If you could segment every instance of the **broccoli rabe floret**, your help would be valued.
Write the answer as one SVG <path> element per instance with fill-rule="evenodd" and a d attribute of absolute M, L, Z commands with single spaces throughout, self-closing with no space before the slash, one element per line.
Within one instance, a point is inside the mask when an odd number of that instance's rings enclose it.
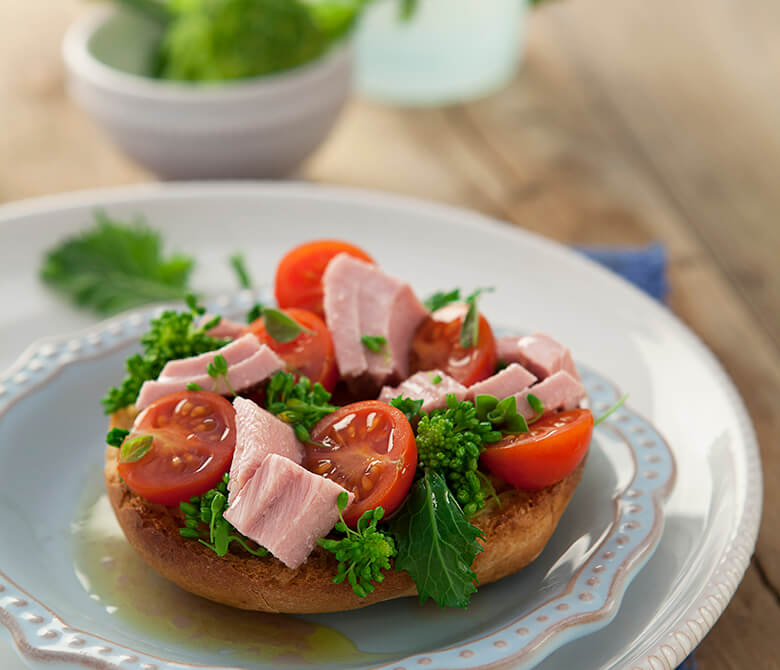
<path fill-rule="evenodd" d="M 467 517 L 472 515 L 485 506 L 486 493 L 478 473 L 478 462 L 485 444 L 500 439 L 501 433 L 494 430 L 490 422 L 478 420 L 473 402 L 457 401 L 454 395 L 447 395 L 447 409 L 435 410 L 421 418 L 417 427 L 418 466 L 422 470 L 429 469 L 441 473 Z"/>

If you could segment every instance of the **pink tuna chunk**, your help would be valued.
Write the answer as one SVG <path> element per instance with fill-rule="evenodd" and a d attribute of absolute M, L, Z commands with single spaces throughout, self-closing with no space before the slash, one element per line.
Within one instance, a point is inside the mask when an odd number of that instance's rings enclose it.
<path fill-rule="evenodd" d="M 168 362 L 158 380 L 144 382 L 135 403 L 137 409 L 142 409 L 163 396 L 186 389 L 189 384 L 196 384 L 204 390 L 224 394 L 229 392 L 222 378 L 216 380 L 210 377 L 207 372 L 208 363 L 212 362 L 215 355 L 237 345 L 247 338 L 256 339 L 251 335 L 247 335 L 219 350 L 190 359 Z M 224 355 L 228 364 L 227 380 L 234 391 L 240 391 L 251 387 L 265 380 L 277 371 L 284 367 L 284 363 L 268 346 L 258 344 L 256 351 L 245 358 L 237 360 L 236 351 L 232 350 Z M 184 364 L 177 369 L 191 371 L 192 375 L 170 376 L 167 372 L 171 363 Z M 185 362 L 197 359 L 197 366 Z"/>
<path fill-rule="evenodd" d="M 554 373 L 563 370 L 568 372 L 576 379 L 580 379 L 569 350 L 550 336 L 542 333 L 537 333 L 521 337 L 513 336 L 497 338 L 497 355 L 498 359 L 507 363 L 518 363 L 524 366 L 542 381 Z"/>
<path fill-rule="evenodd" d="M 512 364 L 487 379 L 472 385 L 468 388 L 467 399 L 472 400 L 479 395 L 490 395 L 502 400 L 507 397 L 514 395 L 525 389 L 535 382 L 537 378 L 522 366 L 516 363 Z"/>
<path fill-rule="evenodd" d="M 423 399 L 422 410 L 426 412 L 446 406 L 446 396 L 453 393 L 459 401 L 466 397 L 467 389 L 457 381 L 439 370 L 417 372 L 396 387 L 384 386 L 377 400 L 388 403 L 394 398 L 400 395 L 416 400 Z M 442 378 L 437 384 L 433 380 L 438 377 Z"/>
<path fill-rule="evenodd" d="M 236 529 L 262 546 L 291 569 L 296 569 L 304 562 L 316 545 L 317 539 L 326 535 L 334 526 L 338 519 L 337 501 L 339 494 L 345 490 L 333 481 L 312 473 L 289 459 L 277 454 L 270 454 L 236 496 L 224 516 Z M 348 492 L 350 503 L 355 496 Z"/>
<path fill-rule="evenodd" d="M 216 350 L 192 357 L 170 361 L 164 367 L 158 379 L 164 381 L 187 377 L 192 377 L 204 374 L 209 363 L 212 363 L 216 355 L 223 355 L 229 367 L 249 358 L 260 350 L 261 344 L 254 335 L 248 333 L 238 339 Z"/>
<path fill-rule="evenodd" d="M 373 265 L 344 254 L 339 254 L 328 265 L 323 276 L 324 306 L 326 321 L 332 336 L 337 363 L 342 377 L 355 378 L 367 375 L 378 385 L 391 378 L 402 379 L 408 376 L 408 359 L 412 339 L 417 328 L 428 312 L 407 284 L 386 274 Z M 362 335 L 381 336 L 387 340 L 384 350 L 378 353 L 370 352 L 361 341 Z"/>
<path fill-rule="evenodd" d="M 548 378 L 516 395 L 518 413 L 522 414 L 527 419 L 533 418 L 536 414 L 527 401 L 527 395 L 531 393 L 540 399 L 546 412 L 555 411 L 561 409 L 566 410 L 575 409 L 587 395 L 584 385 L 567 371 L 562 370 L 552 374 Z"/>
<path fill-rule="evenodd" d="M 277 454 L 300 464 L 303 458 L 303 445 L 296 439 L 294 429 L 249 399 L 238 397 L 232 402 L 236 412 L 236 444 L 231 467 L 228 486 L 229 492 L 229 503 L 233 500 L 242 487 L 251 477 L 269 454 Z"/>
<path fill-rule="evenodd" d="M 222 317 L 218 325 L 208 330 L 207 334 L 212 337 L 219 338 L 227 338 L 235 340 L 243 336 L 247 331 L 247 325 L 242 323 L 235 322 Z M 213 315 L 205 314 L 198 323 L 201 326 L 214 318 Z"/>

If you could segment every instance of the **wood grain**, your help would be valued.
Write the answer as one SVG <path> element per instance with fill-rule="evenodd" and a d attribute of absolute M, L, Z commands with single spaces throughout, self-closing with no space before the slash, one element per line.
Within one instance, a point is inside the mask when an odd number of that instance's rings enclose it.
<path fill-rule="evenodd" d="M 331 137 L 301 172 L 308 179 L 384 189 L 456 204 L 491 214 L 566 243 L 639 244 L 660 239 L 670 251 L 671 308 L 699 334 L 721 360 L 743 394 L 761 442 L 765 484 L 764 515 L 756 556 L 731 605 L 696 652 L 702 669 L 780 668 L 780 525 L 780 261 L 780 98 L 776 94 L 780 77 L 780 4 L 773 0 L 688 0 L 672 4 L 641 0 L 570 0 L 545 6 L 533 16 L 525 68 L 506 90 L 471 104 L 428 110 L 398 110 L 358 100 L 350 105 Z M 76 0 L 4 0 L 0 7 L 0 201 L 71 189 L 149 180 L 152 176 L 123 158 L 65 94 L 58 44 L 68 22 L 84 7 Z"/>

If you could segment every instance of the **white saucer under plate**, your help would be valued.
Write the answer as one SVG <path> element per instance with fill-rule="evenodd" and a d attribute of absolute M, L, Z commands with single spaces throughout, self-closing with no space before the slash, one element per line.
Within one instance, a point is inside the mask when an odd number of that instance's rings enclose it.
<path fill-rule="evenodd" d="M 752 553 L 760 515 L 761 479 L 755 438 L 740 399 L 713 356 L 669 312 L 611 274 L 558 245 L 469 212 L 380 194 L 296 184 L 190 184 L 145 186 L 48 198 L 0 208 L 0 365 L 4 366 L 33 340 L 94 324 L 92 317 L 71 310 L 41 287 L 35 275 L 42 251 L 59 238 L 88 225 L 96 207 L 120 217 L 142 213 L 174 249 L 197 256 L 196 288 L 215 295 L 232 288 L 226 257 L 243 250 L 259 283 L 270 284 L 277 259 L 287 249 L 306 238 L 339 237 L 364 246 L 389 272 L 407 278 L 421 294 L 454 287 L 496 286 L 496 292 L 485 296 L 482 309 L 494 323 L 518 330 L 545 330 L 570 345 L 586 369 L 595 402 L 607 402 L 611 382 L 631 394 L 630 408 L 598 433 L 583 483 L 549 546 L 532 568 L 481 592 L 467 612 L 446 612 L 408 600 L 367 609 L 361 614 L 251 621 L 281 656 L 259 644 L 254 657 L 232 657 L 225 645 L 208 646 L 195 628 L 216 613 L 193 602 L 181 603 L 182 614 L 158 611 L 178 598 L 123 551 L 99 498 L 102 419 L 97 401 L 105 386 L 118 376 L 131 328 L 143 328 L 143 314 L 56 340 L 0 378 L 6 399 L 0 423 L 0 530 L 8 542 L 0 543 L 0 615 L 29 667 L 138 667 L 175 667 L 164 659 L 226 667 L 332 666 L 369 667 L 490 667 L 674 668 L 709 630 L 735 590 Z M 141 619 L 128 614 L 144 606 L 124 600 L 111 579 L 118 605 L 105 599 L 98 566 L 119 568 L 135 587 L 158 590 Z M 581 605 L 561 600 L 569 586 L 597 597 L 606 582 L 604 615 L 554 627 Z M 636 496 L 657 492 L 658 514 L 633 527 L 628 517 L 614 516 L 625 496 L 626 512 Z M 100 536 L 103 564 L 78 544 L 86 530 Z M 620 568 L 588 583 L 575 582 L 587 570 L 614 560 Z M 524 634 L 550 632 L 533 653 L 522 653 Z M 147 623 L 168 615 L 176 632 L 166 635 Z M 669 486 L 675 461 L 677 482 L 663 505 L 659 503 Z M 640 550 L 632 561 L 621 557 L 621 547 Z M 289 638 L 306 638 L 306 645 L 288 649 Z M 665 521 L 659 543 L 647 527 L 661 529 L 661 511 Z M 234 629 L 247 623 L 228 610 Z M 506 628 L 531 615 L 535 623 Z M 674 457 L 665 459 L 664 435 Z M 37 420 L 48 405 L 46 421 Z"/>

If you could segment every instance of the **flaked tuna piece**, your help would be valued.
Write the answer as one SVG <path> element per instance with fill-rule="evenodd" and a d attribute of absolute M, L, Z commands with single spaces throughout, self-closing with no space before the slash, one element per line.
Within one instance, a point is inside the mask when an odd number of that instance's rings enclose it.
<path fill-rule="evenodd" d="M 523 391 L 537 381 L 537 377 L 531 373 L 518 363 L 512 363 L 502 370 L 488 378 L 469 386 L 466 399 L 472 400 L 479 395 L 491 395 L 500 400 Z"/>
<path fill-rule="evenodd" d="M 428 313 L 408 284 L 386 274 L 373 265 L 344 254 L 340 254 L 330 261 L 323 275 L 324 305 L 325 318 L 333 340 L 336 358 L 341 376 L 350 379 L 366 377 L 377 386 L 391 380 L 399 380 L 407 377 L 410 346 L 416 329 Z M 384 337 L 387 341 L 382 352 L 374 353 L 367 349 L 361 340 L 363 335 Z"/>
<path fill-rule="evenodd" d="M 426 412 L 446 406 L 446 396 L 453 393 L 459 401 L 465 399 L 467 392 L 467 388 L 454 379 L 439 370 L 417 372 L 408 378 L 396 387 L 384 386 L 379 395 L 378 400 L 388 403 L 397 396 L 401 395 L 414 400 L 423 399 L 422 410 Z M 438 383 L 434 382 L 438 378 Z"/>
<path fill-rule="evenodd" d="M 135 403 L 137 409 L 142 409 L 164 395 L 183 390 L 190 384 L 196 384 L 204 390 L 220 393 L 228 392 L 223 379 L 214 380 L 208 375 L 207 368 L 217 354 L 222 354 L 228 365 L 227 379 L 233 390 L 238 391 L 249 388 L 263 381 L 284 367 L 284 362 L 266 345 L 261 345 L 252 334 L 248 334 L 217 350 L 194 357 L 168 362 L 157 380 L 144 382 Z"/>
<path fill-rule="evenodd" d="M 296 438 L 293 428 L 247 398 L 238 397 L 232 402 L 236 412 L 236 445 L 231 466 L 228 486 L 230 503 L 236 495 L 270 454 L 277 454 L 300 464 L 303 458 L 303 446 Z"/>
<path fill-rule="evenodd" d="M 520 363 L 539 379 L 543 380 L 558 371 L 566 371 L 576 379 L 581 379 L 568 349 L 548 335 L 541 333 L 536 333 L 531 335 L 521 337 L 515 336 L 501 337 L 497 339 L 497 355 L 498 359 L 507 363 Z"/>
<path fill-rule="evenodd" d="M 536 414 L 527 401 L 527 395 L 531 393 L 540 399 L 546 412 L 561 410 L 568 410 L 576 408 L 587 395 L 585 388 L 581 381 L 566 371 L 561 370 L 552 374 L 544 380 L 517 394 L 517 411 L 527 419 L 533 418 Z"/>
<path fill-rule="evenodd" d="M 314 548 L 318 538 L 323 537 L 333 528 L 338 519 L 337 499 L 343 488 L 331 480 L 311 472 L 287 458 L 278 454 L 270 454 L 234 498 L 224 516 L 237 530 L 267 549 L 273 555 L 291 569 L 295 569 L 303 563 Z M 354 498 L 354 494 L 348 492 L 350 504 Z"/>
<path fill-rule="evenodd" d="M 243 336 L 247 331 L 247 325 L 221 317 L 220 321 L 218 325 L 208 330 L 207 335 L 217 338 L 227 338 L 235 340 Z M 214 318 L 214 315 L 205 314 L 198 323 L 201 326 Z"/>

